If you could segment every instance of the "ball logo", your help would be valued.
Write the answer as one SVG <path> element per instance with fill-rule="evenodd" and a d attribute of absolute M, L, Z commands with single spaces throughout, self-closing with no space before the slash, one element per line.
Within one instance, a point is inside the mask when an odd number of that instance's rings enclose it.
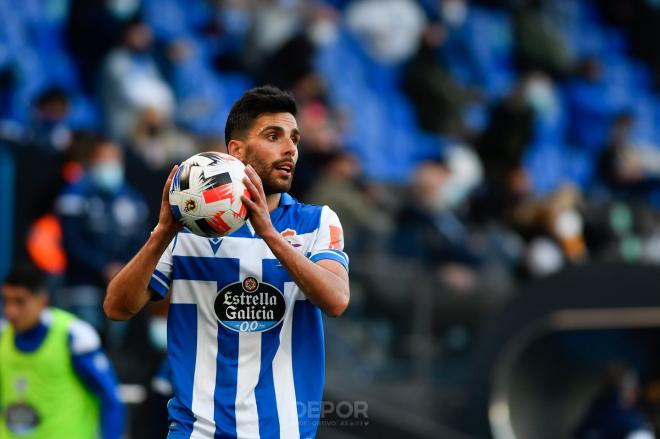
<path fill-rule="evenodd" d="M 260 282 L 254 277 L 247 277 L 241 282 L 236 282 L 226 286 L 218 294 L 215 301 L 214 308 L 218 319 L 222 325 L 231 330 L 238 332 L 261 332 L 269 330 L 277 326 L 283 320 L 286 308 L 284 297 L 281 291 L 269 284 Z"/>
<path fill-rule="evenodd" d="M 192 213 L 197 210 L 197 202 L 193 199 L 188 199 L 184 201 L 183 210 L 186 213 Z"/>

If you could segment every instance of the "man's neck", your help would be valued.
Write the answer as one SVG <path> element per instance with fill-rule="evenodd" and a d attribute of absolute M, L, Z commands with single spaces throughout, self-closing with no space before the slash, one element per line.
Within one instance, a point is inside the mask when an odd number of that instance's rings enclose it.
<path fill-rule="evenodd" d="M 20 330 L 22 331 L 15 330 L 15 334 L 19 336 L 27 336 L 32 335 L 35 331 L 39 330 L 42 323 L 41 318 L 40 318 L 34 322 L 26 329 Z"/>
<path fill-rule="evenodd" d="M 279 205 L 282 193 L 277 193 L 275 194 L 267 195 L 267 204 L 270 212 L 274 211 Z"/>

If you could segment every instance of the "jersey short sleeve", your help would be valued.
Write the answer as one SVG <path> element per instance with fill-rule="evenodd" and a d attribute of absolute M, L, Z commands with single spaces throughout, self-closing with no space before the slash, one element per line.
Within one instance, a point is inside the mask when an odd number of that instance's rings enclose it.
<path fill-rule="evenodd" d="M 348 272 L 349 266 L 349 260 L 348 256 L 344 251 L 344 240 L 342 227 L 338 217 L 328 206 L 324 206 L 322 209 L 318 231 L 310 250 L 310 258 L 314 263 L 324 259 L 330 259 L 339 262 Z"/>
<path fill-rule="evenodd" d="M 172 259 L 173 249 L 176 244 L 177 236 L 170 243 L 157 264 L 156 268 L 153 273 L 148 285 L 149 288 L 156 293 L 155 300 L 162 300 L 167 294 L 171 285 L 172 265 Z"/>

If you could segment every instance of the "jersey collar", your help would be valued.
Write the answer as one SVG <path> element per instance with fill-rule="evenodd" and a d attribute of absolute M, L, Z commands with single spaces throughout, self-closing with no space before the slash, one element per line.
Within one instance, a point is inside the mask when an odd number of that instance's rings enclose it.
<path fill-rule="evenodd" d="M 286 206 L 295 204 L 295 199 L 287 193 L 282 193 L 281 196 L 278 207 Z"/>

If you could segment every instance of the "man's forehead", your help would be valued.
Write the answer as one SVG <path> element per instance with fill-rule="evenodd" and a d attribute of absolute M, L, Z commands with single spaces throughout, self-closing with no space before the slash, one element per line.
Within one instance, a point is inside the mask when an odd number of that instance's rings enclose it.
<path fill-rule="evenodd" d="M 258 132 L 269 126 L 277 126 L 287 130 L 298 129 L 297 121 L 291 113 L 285 112 L 280 113 L 262 113 L 256 118 L 253 127 L 253 131 Z"/>
<path fill-rule="evenodd" d="M 22 286 L 9 284 L 3 284 L 0 289 L 3 295 L 8 296 L 8 295 L 24 297 L 30 296 L 28 289 Z"/>

